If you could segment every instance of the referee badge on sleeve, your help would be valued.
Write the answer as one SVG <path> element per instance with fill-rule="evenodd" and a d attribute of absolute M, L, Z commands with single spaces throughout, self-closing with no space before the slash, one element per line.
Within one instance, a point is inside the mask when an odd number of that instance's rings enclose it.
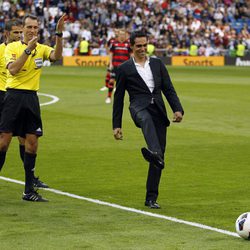
<path fill-rule="evenodd" d="M 41 68 L 43 64 L 43 62 L 42 58 L 37 58 L 33 61 L 35 61 L 36 67 L 37 68 Z"/>

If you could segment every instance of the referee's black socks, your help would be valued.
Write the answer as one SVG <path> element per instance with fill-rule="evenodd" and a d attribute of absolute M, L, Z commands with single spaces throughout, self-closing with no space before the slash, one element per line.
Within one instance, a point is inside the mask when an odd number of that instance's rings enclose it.
<path fill-rule="evenodd" d="M 24 160 L 25 178 L 25 193 L 28 193 L 33 190 L 33 185 L 34 171 L 36 159 L 36 156 L 38 155 L 34 154 L 25 152 L 24 155 Z"/>
<path fill-rule="evenodd" d="M 6 156 L 6 151 L 0 151 L 0 172 L 4 164 Z"/>
<path fill-rule="evenodd" d="M 24 156 L 25 150 L 25 146 L 21 144 L 19 144 L 19 151 L 21 160 L 24 162 Z"/>

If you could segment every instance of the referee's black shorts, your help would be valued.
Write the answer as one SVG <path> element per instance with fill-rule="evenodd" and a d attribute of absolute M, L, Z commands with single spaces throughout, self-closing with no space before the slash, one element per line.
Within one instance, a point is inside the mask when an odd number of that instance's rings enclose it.
<path fill-rule="evenodd" d="M 0 118 L 1 120 L 1 115 L 3 107 L 3 105 L 5 94 L 7 92 L 0 90 Z"/>
<path fill-rule="evenodd" d="M 0 132 L 12 132 L 14 136 L 19 136 L 24 137 L 28 134 L 34 134 L 41 137 L 43 133 L 41 117 L 39 101 L 36 91 L 27 90 L 11 89 L 7 89 L 4 100 L 3 105 L 2 114 L 0 124 Z"/>

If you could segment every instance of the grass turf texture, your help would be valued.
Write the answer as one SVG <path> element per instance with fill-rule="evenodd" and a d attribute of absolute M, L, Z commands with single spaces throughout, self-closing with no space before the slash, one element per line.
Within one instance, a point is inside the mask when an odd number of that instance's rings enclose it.
<path fill-rule="evenodd" d="M 123 121 L 124 141 L 117 141 L 113 139 L 111 124 L 112 106 L 104 103 L 106 92 L 98 91 L 104 84 L 105 68 L 89 68 L 53 67 L 44 69 L 40 92 L 58 96 L 61 100 L 55 104 L 41 107 L 45 134 L 40 140 L 36 172 L 41 178 L 53 188 L 88 197 L 204 224 L 233 232 L 236 218 L 242 213 L 250 210 L 249 167 L 250 129 L 249 100 L 250 88 L 248 68 L 227 67 L 209 68 L 168 67 L 170 74 L 185 110 L 183 124 L 172 124 L 168 131 L 168 146 L 166 158 L 166 168 L 163 172 L 158 200 L 163 209 L 155 211 L 144 208 L 145 184 L 147 165 L 140 153 L 140 148 L 145 145 L 140 131 L 134 126 L 128 111 L 128 99 L 126 99 Z M 0 248 L 5 249 L 97 249 L 190 249 L 249 249 L 249 242 L 234 237 L 158 219 L 148 217 L 61 196 L 44 191 L 39 191 L 51 201 L 46 204 L 25 203 L 21 201 L 22 186 L 5 182 L 0 179 Z M 17 140 L 13 138 L 1 175 L 23 181 L 24 175 L 18 153 Z M 41 102 L 50 101 L 47 97 L 41 96 Z M 173 112 L 168 108 L 169 118 Z"/>

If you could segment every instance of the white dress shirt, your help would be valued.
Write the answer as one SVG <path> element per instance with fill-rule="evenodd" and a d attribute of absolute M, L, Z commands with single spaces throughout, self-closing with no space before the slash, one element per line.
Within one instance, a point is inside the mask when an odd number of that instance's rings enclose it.
<path fill-rule="evenodd" d="M 149 59 L 148 57 L 143 67 L 142 65 L 141 65 L 135 62 L 134 57 L 133 59 L 134 63 L 135 63 L 135 68 L 136 66 L 137 71 L 144 81 L 148 87 L 151 93 L 153 92 L 155 85 L 152 72 L 149 63 Z"/>

